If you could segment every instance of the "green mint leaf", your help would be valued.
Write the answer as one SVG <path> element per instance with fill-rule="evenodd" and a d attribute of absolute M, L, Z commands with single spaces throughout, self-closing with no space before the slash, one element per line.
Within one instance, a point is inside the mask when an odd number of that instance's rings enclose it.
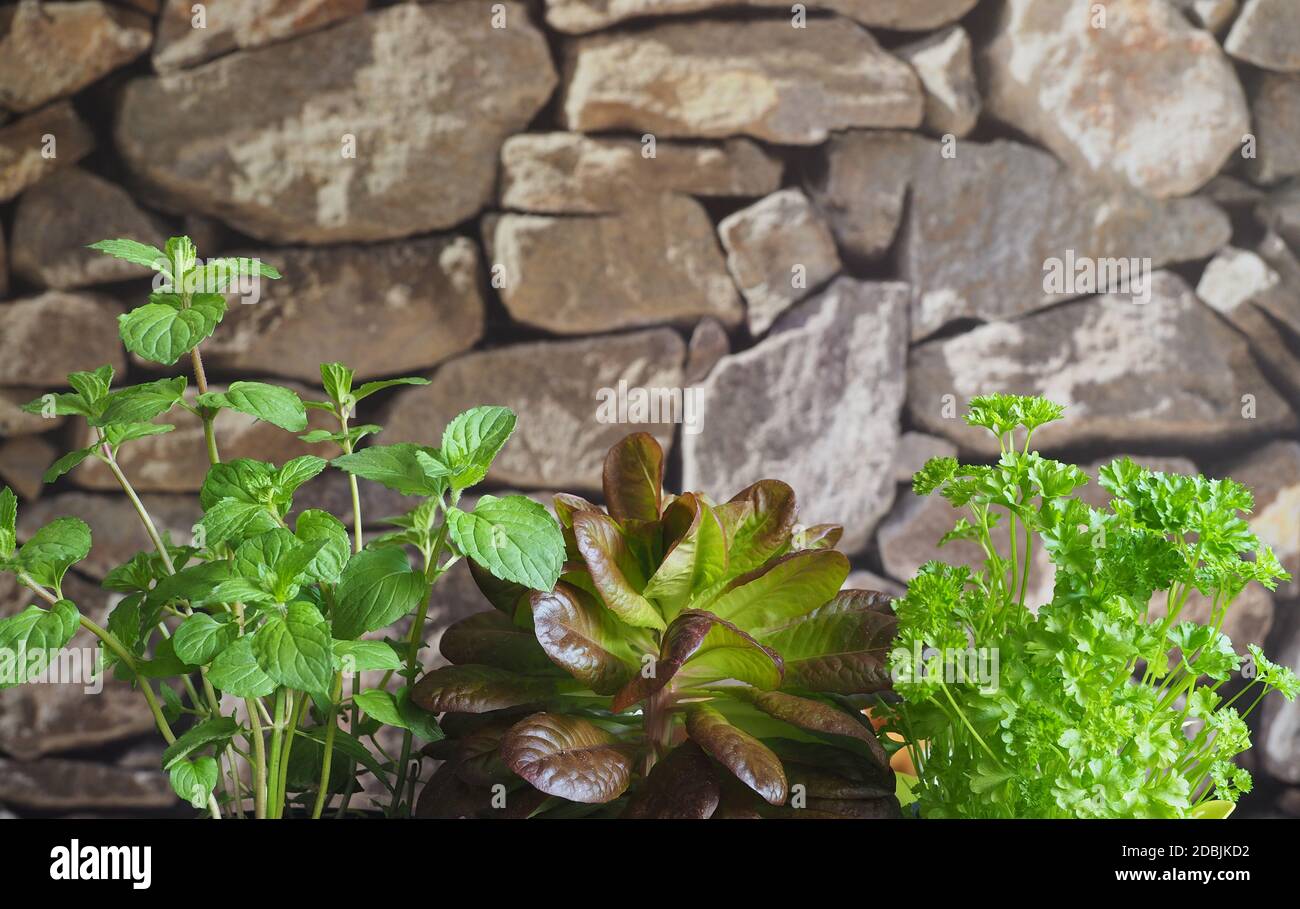
<path fill-rule="evenodd" d="M 333 647 L 335 668 L 350 675 L 360 671 L 373 670 L 396 670 L 401 668 L 401 659 L 393 647 L 384 642 L 367 640 L 334 640 Z"/>
<path fill-rule="evenodd" d="M 321 473 L 326 467 L 328 463 L 324 459 L 314 456 L 306 455 L 292 459 L 284 464 L 278 471 L 275 478 L 275 488 L 279 498 L 288 498 L 301 486 Z"/>
<path fill-rule="evenodd" d="M 307 427 L 306 409 L 298 395 L 290 389 L 258 382 L 235 381 L 229 386 L 226 392 L 211 392 L 198 396 L 198 402 L 203 406 L 217 408 L 227 408 L 243 413 L 291 432 L 300 432 Z"/>
<path fill-rule="evenodd" d="M 141 423 L 148 422 L 168 411 L 182 400 L 187 382 L 184 376 L 164 379 L 120 389 L 108 395 L 103 409 L 97 418 L 90 422 L 95 426 L 103 426 L 115 423 Z"/>
<path fill-rule="evenodd" d="M 17 497 L 10 487 L 6 486 L 0 492 L 0 559 L 7 559 L 15 553 L 16 543 Z"/>
<path fill-rule="evenodd" d="M 209 547 L 228 541 L 235 541 L 271 530 L 279 526 L 273 515 L 264 504 L 244 502 L 232 498 L 220 500 L 206 511 L 201 523 L 205 536 L 205 543 Z"/>
<path fill-rule="evenodd" d="M 458 549 L 498 578 L 518 583 L 535 590 L 550 591 L 557 581 L 565 558 L 564 540 L 559 527 L 544 506 L 523 496 L 497 497 L 485 494 L 471 513 L 452 507 L 447 516 L 449 532 Z"/>
<path fill-rule="evenodd" d="M 398 443 L 393 445 L 372 446 L 361 451 L 334 459 L 332 465 L 356 476 L 376 482 L 405 495 L 439 496 L 445 488 L 445 479 L 451 472 L 426 449 L 411 443 Z"/>
<path fill-rule="evenodd" d="M 357 402 L 384 389 L 397 386 L 424 385 L 429 384 L 429 380 L 421 377 L 406 377 L 368 382 L 359 387 L 352 395 L 353 401 Z"/>
<path fill-rule="evenodd" d="M 60 477 L 73 469 L 86 459 L 94 454 L 97 446 L 91 446 L 86 448 L 73 451 L 66 454 L 57 459 L 45 472 L 42 478 L 44 483 L 48 484 L 54 482 Z"/>
<path fill-rule="evenodd" d="M 317 694 L 329 691 L 332 678 L 332 648 L 329 627 L 317 609 L 308 603 L 295 602 L 289 604 L 284 615 L 271 615 L 253 635 L 253 653 L 259 667 L 274 681 L 286 687 Z"/>
<path fill-rule="evenodd" d="M 88 246 L 107 255 L 155 270 L 170 275 L 170 263 L 165 253 L 153 246 L 124 238 L 99 241 Z"/>
<path fill-rule="evenodd" d="M 203 756 L 194 761 L 183 759 L 172 766 L 169 772 L 171 785 L 177 795 L 196 809 L 202 809 L 207 805 L 218 781 L 219 771 L 217 762 L 213 757 Z"/>
<path fill-rule="evenodd" d="M 119 330 L 123 343 L 129 351 L 147 360 L 165 365 L 171 365 L 211 335 L 224 316 L 226 309 L 226 299 L 220 295 L 200 295 L 195 297 L 188 308 L 181 308 L 177 297 L 156 293 L 150 296 L 151 302 L 119 317 Z"/>
<path fill-rule="evenodd" d="M 405 729 L 409 728 L 402 717 L 393 694 L 383 689 L 373 689 L 358 693 L 354 700 L 366 714 L 387 725 Z"/>
<path fill-rule="evenodd" d="M 87 372 L 74 372 L 68 375 L 69 386 L 80 396 L 86 407 L 92 410 L 97 410 L 98 406 L 109 393 L 109 389 L 115 372 L 111 366 L 105 365 L 93 371 Z"/>
<path fill-rule="evenodd" d="M 17 558 L 20 565 L 39 584 L 58 589 L 69 566 L 87 557 L 91 547 L 91 534 L 88 526 L 81 519 L 70 517 L 60 517 L 41 528 L 20 548 Z"/>
<path fill-rule="evenodd" d="M 216 688 L 235 697 L 244 698 L 264 697 L 274 692 L 277 686 L 275 681 L 261 669 L 254 655 L 251 635 L 239 638 L 216 657 L 208 671 L 208 679 Z"/>
<path fill-rule="evenodd" d="M 27 682 L 32 669 L 39 671 L 44 668 L 40 664 L 54 657 L 53 653 L 67 645 L 79 628 L 80 616 L 75 605 L 67 600 L 60 600 L 47 610 L 33 605 L 16 615 L 0 621 L 0 653 L 11 655 L 13 668 L 18 671 L 0 674 L 0 690 Z M 33 662 L 33 658 L 39 651 L 45 655 L 42 661 Z"/>
<path fill-rule="evenodd" d="M 162 759 L 163 769 L 168 771 L 200 749 L 210 746 L 222 746 L 239 731 L 239 724 L 231 717 L 219 717 L 202 722 L 184 733 L 165 749 Z"/>
<path fill-rule="evenodd" d="M 167 433 L 173 431 L 175 427 L 171 424 L 137 423 L 115 423 L 105 428 L 105 439 L 115 452 L 119 446 L 128 441 Z"/>
<path fill-rule="evenodd" d="M 333 403 L 340 408 L 345 408 L 354 401 L 351 395 L 354 371 L 341 362 L 321 363 L 320 368 L 323 390 Z"/>
<path fill-rule="evenodd" d="M 201 612 L 187 617 L 172 635 L 173 647 L 176 655 L 190 665 L 205 665 L 210 662 L 239 636 L 239 629 L 228 612 L 217 617 Z"/>
<path fill-rule="evenodd" d="M 516 424 L 515 414 L 506 407 L 484 406 L 471 409 L 455 417 L 444 431 L 441 450 L 443 459 L 454 472 L 450 482 L 454 491 L 460 491 L 482 481 L 496 456 L 514 431 Z"/>
<path fill-rule="evenodd" d="M 344 641 L 354 639 L 367 632 L 386 627 L 413 610 L 427 594 L 428 588 L 423 575 L 411 569 L 405 552 L 398 548 L 366 549 L 353 556 L 344 569 L 335 592 L 335 603 L 332 620 L 334 637 Z"/>
<path fill-rule="evenodd" d="M 337 583 L 350 555 L 350 543 L 347 530 L 342 522 L 331 514 L 322 510 L 310 509 L 300 514 L 296 523 L 295 534 L 300 541 L 320 544 L 320 548 L 305 570 L 306 577 L 313 581 L 332 585 Z"/>
<path fill-rule="evenodd" d="M 241 458 L 213 465 L 209 470 L 200 491 L 200 503 L 206 511 L 222 499 L 235 499 L 242 502 L 256 504 L 269 502 L 276 485 L 278 473 L 274 465 L 248 458 Z"/>

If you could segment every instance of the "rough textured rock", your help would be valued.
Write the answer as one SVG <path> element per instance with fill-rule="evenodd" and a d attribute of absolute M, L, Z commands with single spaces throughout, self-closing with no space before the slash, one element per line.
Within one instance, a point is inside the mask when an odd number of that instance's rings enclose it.
<path fill-rule="evenodd" d="M 490 481 L 527 488 L 599 490 L 602 461 L 609 447 L 632 431 L 650 431 L 668 451 L 675 431 L 671 423 L 600 422 L 601 393 L 617 392 L 621 380 L 630 388 L 673 390 L 681 387 L 685 345 L 676 333 L 666 328 L 599 338 L 528 343 L 465 355 L 440 367 L 429 386 L 399 392 L 382 424 L 386 426 L 385 438 L 437 444 L 446 423 L 463 410 L 485 403 L 485 389 L 490 389 L 490 402 L 512 407 L 521 417 L 517 430 L 492 467 Z M 659 418 L 674 416 L 661 409 Z"/>
<path fill-rule="evenodd" d="M 789 10 L 790 4 L 780 0 L 547 0 L 546 19 L 549 25 L 563 32 L 574 33 L 590 32 L 625 20 L 737 7 L 771 7 Z M 810 6 L 818 9 L 831 10 L 866 25 L 894 30 L 925 30 L 955 21 L 975 6 L 977 0 L 818 0 Z"/>
<path fill-rule="evenodd" d="M 1044 143 L 1072 168 L 1128 184 L 1154 197 L 1182 196 L 1195 191 L 1215 175 L 1250 128 L 1249 112 L 1236 73 L 1212 35 L 1189 24 L 1166 0 L 1114 0 L 1103 5 L 1105 28 L 1096 28 L 1091 10 L 1079 6 L 1068 15 L 1065 0 L 1007 0 L 993 36 L 979 56 L 987 112 Z"/>
<path fill-rule="evenodd" d="M 1142 441 L 1207 444 L 1240 443 L 1255 435 L 1296 429 L 1296 415 L 1258 371 L 1244 340 L 1227 326 L 1174 274 L 1159 271 L 1152 277 L 1152 301 L 1138 306 L 1129 295 L 1109 294 L 1063 306 L 1013 322 L 987 324 L 961 335 L 929 342 L 913 349 L 908 367 L 908 412 L 915 426 L 956 441 L 964 450 L 996 455 L 996 441 L 987 432 L 946 416 L 947 406 L 994 389 L 1008 393 L 1041 394 L 1067 406 L 1067 419 L 1037 430 L 1034 445 L 1048 451 L 1069 445 L 1105 444 L 1113 448 Z"/>
<path fill-rule="evenodd" d="M 1264 701 L 1261 731 L 1256 742 L 1263 767 L 1270 775 L 1286 783 L 1294 785 L 1300 784 L 1300 701 L 1287 702 L 1279 696 L 1273 695 Z M 1279 653 L 1269 655 L 1275 661 L 1300 673 L 1300 624 L 1293 620 L 1288 623 L 1290 633 Z"/>
<path fill-rule="evenodd" d="M 725 327 L 718 320 L 711 318 L 704 318 L 698 323 L 692 333 L 690 338 L 685 369 L 685 381 L 688 386 L 702 382 L 722 358 L 730 353 L 730 340 Z"/>
<path fill-rule="evenodd" d="M 77 167 L 68 167 L 53 173 L 21 195 L 14 216 L 11 253 L 13 272 L 38 285 L 62 290 L 115 281 L 139 279 L 143 273 L 141 267 L 86 248 L 88 244 L 107 238 L 127 237 L 162 248 L 168 234 L 165 224 L 139 208 L 123 188 Z"/>
<path fill-rule="evenodd" d="M 139 551 L 152 549 L 152 545 L 135 511 L 118 488 L 114 486 L 114 492 L 101 494 L 76 491 L 58 493 L 35 503 L 23 503 L 18 526 L 20 539 L 26 539 L 38 529 L 58 517 L 69 515 L 81 518 L 91 529 L 93 545 L 89 556 L 77 565 L 78 570 L 98 580 Z M 192 539 L 192 529 L 203 516 L 196 497 L 144 494 L 141 499 L 160 533 L 168 534 L 176 545 L 189 544 Z M 134 487 L 137 478 L 127 474 Z"/>
<path fill-rule="evenodd" d="M 173 432 L 137 440 L 123 447 L 117 460 L 137 492 L 191 492 L 200 489 L 209 467 L 201 422 L 193 414 L 174 409 L 164 421 L 177 426 Z M 309 445 L 297 439 L 297 435 L 231 410 L 222 410 L 216 418 L 215 429 L 220 453 L 224 460 L 249 457 L 278 464 L 304 453 L 331 459 L 342 452 L 332 443 Z M 118 490 L 117 483 L 105 464 L 95 459 L 88 459 L 68 475 L 82 488 L 101 490 Z M 308 410 L 308 428 L 338 428 L 328 416 L 317 410 Z M 292 388 L 305 398 L 313 396 L 307 388 L 289 383 L 276 383 Z M 90 444 L 88 432 L 83 425 L 78 445 Z M 210 390 L 221 391 L 225 387 L 213 384 Z M 187 394 L 195 392 L 192 385 Z"/>
<path fill-rule="evenodd" d="M 0 203 L 9 200 L 59 167 L 75 163 L 91 151 L 95 144 L 94 136 L 68 102 L 59 102 L 16 120 L 0 128 Z"/>
<path fill-rule="evenodd" d="M 1300 595 L 1300 443 L 1292 440 L 1276 441 L 1234 460 L 1215 473 L 1221 476 L 1229 476 L 1251 488 L 1255 496 L 1255 508 L 1250 518 L 1251 529 L 1272 548 L 1285 569 L 1292 575 L 1293 581 L 1278 587 L 1277 596 L 1282 599 L 1293 599 Z"/>
<path fill-rule="evenodd" d="M 1029 147 L 1001 141 L 985 145 L 964 142 L 954 159 L 944 159 L 935 144 L 912 140 L 916 150 L 909 215 L 900 243 L 901 270 L 914 287 L 912 335 L 919 340 L 957 318 L 987 320 L 1015 317 L 1088 292 L 1075 284 L 1075 293 L 1060 293 L 1045 286 L 1048 259 L 1128 260 L 1150 258 L 1152 267 L 1207 257 L 1227 243 L 1232 232 L 1226 215 L 1210 201 L 1198 198 L 1154 202 L 1130 191 L 1107 191 L 1066 171 L 1050 156 Z M 875 153 L 886 152 L 894 143 L 885 142 Z M 870 166 L 873 155 L 854 167 Z"/>
<path fill-rule="evenodd" d="M 704 316 L 713 316 L 732 326 L 744 318 L 740 299 L 731 281 L 709 217 L 701 205 L 688 197 L 665 194 L 648 198 L 620 214 L 594 217 L 566 217 L 514 214 L 488 217 L 484 229 L 490 259 L 503 268 L 504 287 L 499 288 L 500 298 L 515 320 L 561 334 L 580 334 L 667 322 L 690 323 Z"/>
<path fill-rule="evenodd" d="M 26 112 L 57 98 L 67 96 L 146 52 L 152 40 L 151 21 L 144 15 L 106 3 L 83 0 L 76 2 L 46 3 L 24 0 L 13 7 L 0 10 L 0 107 Z"/>
<path fill-rule="evenodd" d="M 594 214 L 619 212 L 644 201 L 645 197 L 668 191 L 703 197 L 748 197 L 765 195 L 776 190 L 781 182 L 782 162 L 748 139 L 732 139 L 716 144 L 655 141 L 653 157 L 645 157 L 646 146 L 634 139 L 589 137 L 578 133 L 526 133 L 506 139 L 501 152 L 502 173 L 499 200 L 503 208 L 543 214 L 576 213 Z"/>
<path fill-rule="evenodd" d="M 0 227 L 0 299 L 2 299 L 8 294 L 8 284 L 9 280 L 6 243 L 3 229 Z"/>
<path fill-rule="evenodd" d="M 823 165 L 808 176 L 805 187 L 819 209 L 828 220 L 842 249 L 849 257 L 866 260 L 879 259 L 890 247 L 900 224 L 916 157 L 923 152 L 919 140 L 911 133 L 884 131 L 850 131 L 834 135 L 827 144 Z"/>
<path fill-rule="evenodd" d="M 119 374 L 125 365 L 125 356 L 118 337 L 117 316 L 121 309 L 106 299 L 91 294 L 50 291 L 37 296 L 0 304 L 0 384 L 8 385 L 64 387 L 68 373 L 111 364 Z M 31 355 L 36 349 L 42 353 L 38 358 Z"/>
<path fill-rule="evenodd" d="M 1268 227 L 1288 242 L 1293 249 L 1300 249 L 1300 178 L 1289 182 L 1271 192 L 1267 199 L 1260 202 L 1256 209 L 1256 216 Z"/>
<path fill-rule="evenodd" d="M 29 764 L 0 758 L 0 800 L 13 807 L 48 811 L 167 808 L 178 802 L 165 773 L 155 770 L 131 770 L 89 762 L 47 758 Z"/>
<path fill-rule="evenodd" d="M 1192 23 L 1217 34 L 1226 28 L 1238 11 L 1238 0 L 1173 0 L 1173 5 L 1182 11 Z"/>
<path fill-rule="evenodd" d="M 43 473 L 61 453 L 41 436 L 21 436 L 0 442 L 0 478 L 14 490 L 23 501 L 30 502 L 38 498 L 43 490 Z"/>
<path fill-rule="evenodd" d="M 727 255 L 727 265 L 747 304 L 746 313 L 751 334 L 757 336 L 766 331 L 781 313 L 839 272 L 840 262 L 832 232 L 804 194 L 795 188 L 774 193 L 746 208 L 729 215 L 719 224 L 718 233 Z"/>
<path fill-rule="evenodd" d="M 398 5 L 351 18 L 335 27 L 270 47 L 236 53 L 191 70 L 132 82 L 126 89 L 116 127 L 117 144 L 126 161 L 143 183 L 173 206 L 215 216 L 262 240 L 313 243 L 388 239 L 450 226 L 472 217 L 492 196 L 499 151 L 505 137 L 522 129 L 548 98 L 556 80 L 543 37 L 529 24 L 524 8 L 507 2 L 501 8 L 509 28 L 493 28 L 493 4 L 478 1 Z M 175 129 L 175 111 L 182 102 L 186 109 L 206 111 L 181 130 Z"/>
<path fill-rule="evenodd" d="M 191 0 L 167 0 L 158 21 L 157 39 L 151 56 L 155 70 L 162 72 L 193 65 L 234 50 L 258 47 L 303 33 L 319 29 L 364 11 L 367 0 L 233 0 L 209 5 L 203 28 L 194 27 Z"/>
<path fill-rule="evenodd" d="M 483 334 L 485 305 L 480 290 L 480 264 L 477 246 L 467 238 L 446 236 L 367 246 L 339 246 L 321 250 L 297 249 L 235 253 L 260 257 L 274 264 L 285 277 L 260 283 L 260 300 L 244 305 L 231 295 L 228 316 L 204 349 L 205 361 L 235 373 L 264 372 L 318 384 L 320 362 L 343 361 L 356 370 L 359 379 L 391 375 L 428 367 L 471 347 Z"/>
<path fill-rule="evenodd" d="M 1294 275 L 1294 280 L 1289 282 L 1260 254 L 1231 247 L 1224 249 L 1208 264 L 1197 286 L 1197 295 L 1246 335 L 1252 348 L 1289 391 L 1300 391 L 1300 358 L 1292 351 L 1292 344 L 1300 339 L 1300 267 L 1280 239 L 1274 236 L 1266 238 L 1261 249 L 1274 261 Z"/>
<path fill-rule="evenodd" d="M 766 339 L 754 348 L 723 358 L 702 387 L 698 434 L 683 434 L 683 486 L 715 496 L 729 495 L 755 479 L 776 476 L 793 486 L 800 506 L 800 520 L 806 524 L 833 522 L 845 527 L 840 549 L 853 554 L 865 547 L 878 520 L 886 513 L 896 491 L 891 471 L 898 441 L 898 418 L 904 396 L 907 288 L 899 283 L 871 284 L 841 278 L 820 294 L 784 315 Z M 855 452 L 853 470 L 844 469 L 843 452 Z"/>
<path fill-rule="evenodd" d="M 48 419 L 36 414 L 28 414 L 20 408 L 38 395 L 32 390 L 25 388 L 0 388 L 0 438 L 42 433 L 56 428 L 62 425 L 65 418 L 57 415 Z"/>
<path fill-rule="evenodd" d="M 0 692 L 0 751 L 20 761 L 32 761 L 45 755 L 88 748 L 150 732 L 156 728 L 141 694 L 128 684 L 109 679 L 99 693 L 91 693 L 79 684 L 51 684 L 25 685 Z M 79 642 L 75 646 L 91 646 L 91 641 Z"/>
<path fill-rule="evenodd" d="M 781 144 L 806 145 L 821 143 L 830 131 L 856 127 L 915 127 L 921 122 L 923 102 L 919 84 L 911 69 L 881 49 L 869 33 L 848 21 L 810 18 L 805 29 L 793 29 L 787 21 L 693 22 L 655 26 L 644 31 L 603 33 L 567 42 L 562 116 L 568 128 L 580 131 L 637 130 L 665 137 L 715 138 L 743 134 Z"/>
<path fill-rule="evenodd" d="M 894 463 L 894 479 L 896 483 L 904 484 L 910 488 L 914 474 L 922 468 L 926 462 L 935 457 L 952 457 L 957 455 L 957 447 L 948 440 L 935 436 L 913 431 L 903 432 L 900 437 Z"/>
<path fill-rule="evenodd" d="M 1244 6 L 1224 41 L 1224 49 L 1235 58 L 1266 69 L 1291 72 L 1300 71 L 1300 7 L 1289 0 L 1245 0 Z"/>
<path fill-rule="evenodd" d="M 976 125 L 982 105 L 973 67 L 971 44 L 968 34 L 959 26 L 955 26 L 898 49 L 898 55 L 912 65 L 918 76 L 925 94 L 924 129 L 939 135 L 950 134 L 959 138 L 965 136 Z"/>
<path fill-rule="evenodd" d="M 1252 83 L 1250 98 L 1254 132 L 1257 140 L 1256 157 L 1245 161 L 1246 172 L 1255 183 L 1270 184 L 1300 174 L 1300 72 L 1293 74 L 1263 73 Z"/>

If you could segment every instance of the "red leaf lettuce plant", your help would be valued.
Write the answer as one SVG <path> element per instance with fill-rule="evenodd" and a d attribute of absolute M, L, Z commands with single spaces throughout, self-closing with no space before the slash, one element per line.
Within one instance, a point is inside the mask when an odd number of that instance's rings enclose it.
<path fill-rule="evenodd" d="M 868 591 L 841 591 L 849 562 L 833 548 L 841 529 L 830 524 L 797 530 L 794 493 L 782 482 L 763 479 L 718 505 L 700 493 L 664 494 L 662 451 L 651 435 L 629 435 L 609 451 L 602 474 L 607 511 L 573 494 L 554 499 L 569 557 L 555 587 L 508 583 L 470 565 L 492 609 L 458 622 L 441 639 L 441 653 L 453 664 L 427 673 L 413 688 L 412 702 L 442 716 L 447 738 L 427 750 L 445 762 L 422 791 L 416 814 L 430 816 L 699 818 L 777 816 L 886 818 L 899 812 L 887 756 L 854 699 L 889 686 L 886 659 L 895 624 L 886 596 Z"/>

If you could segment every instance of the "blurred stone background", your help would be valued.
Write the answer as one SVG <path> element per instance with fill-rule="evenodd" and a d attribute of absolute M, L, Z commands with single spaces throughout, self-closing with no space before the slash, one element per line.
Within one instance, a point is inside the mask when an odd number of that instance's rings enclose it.
<path fill-rule="evenodd" d="M 114 317 L 149 292 L 137 269 L 90 254 L 84 244 L 116 235 L 154 242 L 186 231 L 204 255 L 256 254 L 285 272 L 254 305 L 235 305 L 204 351 L 213 380 L 265 377 L 307 390 L 321 361 L 344 359 L 364 378 L 420 373 L 433 384 L 374 397 L 360 417 L 387 425 L 383 440 L 436 442 L 446 419 L 473 403 L 506 403 L 521 414 L 520 428 L 489 480 L 495 488 L 596 493 L 603 450 L 630 429 L 649 429 L 672 451 L 669 483 L 725 495 L 765 475 L 793 484 L 808 522 L 839 521 L 857 570 L 850 584 L 898 591 L 952 520 L 946 505 L 907 492 L 909 474 L 933 453 L 990 454 L 957 417 L 965 398 L 991 390 L 1045 394 L 1070 405 L 1066 423 L 1035 438 L 1043 451 L 1089 465 L 1126 453 L 1160 468 L 1230 474 L 1256 488 L 1255 528 L 1300 575 L 1300 4 L 1292 0 L 826 0 L 806 8 L 779 0 L 440 0 L 424 3 L 353 0 L 29 0 L 0 7 L 0 478 L 21 494 L 21 535 L 64 513 L 90 522 L 96 547 L 67 590 L 93 616 L 111 607 L 96 581 L 147 541 L 107 474 L 86 464 L 50 488 L 39 481 L 46 465 L 79 442 L 79 427 L 21 414 L 18 405 L 60 385 L 66 372 L 110 363 L 133 382 L 158 375 L 123 356 Z M 157 767 L 161 747 L 136 693 L 112 684 L 94 698 L 71 686 L 32 686 L 0 693 L 0 815 L 183 814 Z M 124 465 L 161 524 L 187 538 L 205 465 L 198 425 L 132 445 Z M 1300 816 L 1300 707 L 1274 703 L 1256 720 L 1255 785 L 1242 814 Z M 1242 596 L 1228 624 L 1239 651 L 1251 640 L 1300 669 L 1299 585 Z M 1148 294 L 1044 291 L 1045 262 L 1071 257 L 1151 260 Z M 687 390 L 691 424 L 618 425 L 597 419 L 597 394 L 620 385 Z M 290 435 L 225 414 L 217 423 L 224 455 L 283 460 L 306 449 Z M 430 640 L 453 618 L 482 608 L 466 576 L 454 572 L 445 583 Z M 347 513 L 346 487 L 328 473 L 300 494 L 298 505 Z M 399 497 L 365 485 L 366 523 L 405 508 Z M 27 605 L 7 579 L 0 579 L 0 615 Z"/>

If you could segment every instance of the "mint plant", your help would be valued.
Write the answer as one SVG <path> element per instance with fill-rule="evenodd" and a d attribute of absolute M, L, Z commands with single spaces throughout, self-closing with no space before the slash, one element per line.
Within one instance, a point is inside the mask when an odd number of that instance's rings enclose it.
<path fill-rule="evenodd" d="M 662 490 L 664 456 L 654 437 L 638 432 L 610 449 L 602 472 L 606 510 L 572 494 L 555 497 L 568 557 L 557 585 L 500 580 L 501 574 L 470 563 L 474 578 L 492 608 L 456 623 L 441 637 L 441 653 L 453 664 L 427 673 L 412 688 L 411 702 L 442 719 L 447 738 L 426 749 L 444 762 L 423 789 L 415 813 L 431 817 L 887 817 L 899 814 L 893 771 L 857 701 L 888 686 L 887 656 L 896 623 L 883 593 L 842 589 L 850 564 L 834 547 L 842 528 L 830 524 L 798 529 L 794 492 L 779 480 L 760 480 L 719 505 L 700 493 L 668 494 Z"/>
<path fill-rule="evenodd" d="M 1222 817 L 1251 786 L 1251 776 L 1232 759 L 1251 746 L 1246 718 L 1271 691 L 1293 700 L 1300 688 L 1293 671 L 1273 663 L 1252 643 L 1239 655 L 1221 628 L 1234 601 L 1251 582 L 1273 589 L 1289 577 L 1242 517 L 1253 508 L 1252 493 L 1238 482 L 1152 472 L 1122 458 L 1099 470 L 1099 483 L 1111 496 L 1108 508 L 1096 509 L 1071 494 L 1089 480 L 1080 468 L 1042 457 L 1029 446 L 1035 429 L 1062 417 L 1062 407 L 1042 399 L 993 394 L 973 399 L 966 421 L 998 437 L 1002 455 L 993 465 L 962 465 L 952 458 L 933 458 L 913 479 L 917 495 L 939 494 L 965 513 L 945 539 L 977 542 L 985 557 L 979 570 L 932 561 L 923 566 L 897 603 L 898 637 L 890 662 L 903 701 L 890 712 L 888 729 L 902 739 L 918 772 L 914 790 L 922 815 L 933 817 Z M 1035 546 L 1044 546 L 1056 569 L 1051 602 L 1028 603 Z M 999 684 L 983 685 L 964 670 L 961 656 L 976 650 L 998 655 Z M 1182 613 L 1194 590 L 1212 601 L 1207 623 L 1188 621 Z M 1247 683 L 1228 698 L 1223 690 L 1238 671 Z M 1152 612 L 1153 596 L 1164 602 L 1163 616 Z"/>
<path fill-rule="evenodd" d="M 94 443 L 60 457 L 44 476 L 50 483 L 90 457 L 106 464 L 139 517 L 153 546 L 107 573 L 102 586 L 122 596 L 102 627 L 64 596 L 63 578 L 93 545 L 87 524 L 75 517 L 59 517 L 17 546 L 17 496 L 0 489 L 0 565 L 42 602 L 0 622 L 0 652 L 17 667 L 0 685 L 32 680 L 81 627 L 101 641 L 102 666 L 139 689 L 167 745 L 162 762 L 178 795 L 214 817 L 281 818 L 291 806 L 313 817 L 347 812 L 360 775 L 371 775 L 387 792 L 389 815 L 408 815 L 424 758 L 414 745 L 444 738 L 434 717 L 412 705 L 409 687 L 419 673 L 425 619 L 434 585 L 453 563 L 467 557 L 499 583 L 554 588 L 565 557 L 562 531 L 543 507 L 522 496 L 481 496 L 474 508 L 462 508 L 462 495 L 482 479 L 515 428 L 516 416 L 505 407 L 476 407 L 450 422 L 438 447 L 405 443 L 357 447 L 381 427 L 353 424 L 357 402 L 394 384 L 426 384 L 423 378 L 405 378 L 355 384 L 352 370 L 337 362 L 322 365 L 322 399 L 304 401 L 290 388 L 237 380 L 220 392 L 209 388 L 200 348 L 221 322 L 232 277 L 279 278 L 277 271 L 254 259 L 200 261 L 189 238 L 177 237 L 162 250 L 122 238 L 92 247 L 158 272 L 149 302 L 120 317 L 120 337 L 131 354 L 167 366 L 189 355 L 197 393 L 188 398 L 185 375 L 114 389 L 111 367 L 69 375 L 70 391 L 31 402 L 29 412 L 82 417 L 93 430 Z M 159 420 L 179 408 L 201 419 L 210 467 L 198 496 L 204 515 L 187 542 L 161 534 L 118 462 L 122 445 L 174 429 Z M 305 510 L 290 522 L 294 494 L 330 466 L 324 458 L 303 455 L 278 465 L 251 459 L 221 460 L 214 418 L 227 408 L 275 425 L 310 443 L 335 442 L 345 452 L 331 464 L 349 475 L 353 530 L 324 510 Z M 358 480 L 375 481 L 423 501 L 389 522 L 396 529 L 365 543 Z M 306 431 L 308 408 L 329 413 L 338 429 Z M 393 756 L 379 740 L 385 726 L 400 731 L 401 749 Z M 361 672 L 384 672 L 379 685 L 362 690 Z M 400 638 L 391 626 L 410 617 L 409 631 Z"/>

